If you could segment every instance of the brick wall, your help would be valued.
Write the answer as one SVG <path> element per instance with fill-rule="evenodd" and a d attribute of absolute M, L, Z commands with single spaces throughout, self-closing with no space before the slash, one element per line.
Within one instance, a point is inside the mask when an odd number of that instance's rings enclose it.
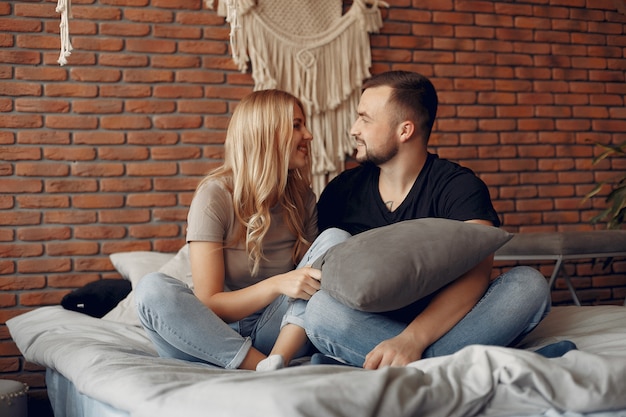
<path fill-rule="evenodd" d="M 229 56 L 227 23 L 197 0 L 73 0 L 70 34 L 74 49 L 67 66 L 59 67 L 59 18 L 54 0 L 0 2 L 0 300 L 0 322 L 38 306 L 57 304 L 69 290 L 104 277 L 118 277 L 108 259 L 110 253 L 133 250 L 176 251 L 183 243 L 186 211 L 198 179 L 220 161 L 225 128 L 233 105 L 253 88 L 251 76 L 237 71 Z M 626 58 L 625 15 L 617 11 L 617 0 L 524 0 L 514 1 L 390 0 L 381 34 L 371 35 L 374 74 L 389 69 L 412 69 L 431 77 L 440 93 L 441 105 L 431 150 L 474 169 L 489 185 L 496 207 L 509 231 L 591 230 L 589 220 L 603 205 L 601 198 L 581 205 L 582 197 L 598 182 L 626 169 L 626 161 L 614 159 L 592 167 L 591 160 L 598 152 L 589 141 L 620 143 L 626 140 L 625 80 Z M 621 302 L 626 295 L 626 262 L 618 260 L 608 269 L 584 261 L 567 266 L 581 297 L 588 304 Z M 41 369 L 22 360 L 3 323 L 0 328 L 0 376 L 25 380 L 35 392 L 45 386 Z M 571 302 L 560 281 L 553 295 L 556 303 Z M 548 275 L 550 266 L 538 265 Z"/>

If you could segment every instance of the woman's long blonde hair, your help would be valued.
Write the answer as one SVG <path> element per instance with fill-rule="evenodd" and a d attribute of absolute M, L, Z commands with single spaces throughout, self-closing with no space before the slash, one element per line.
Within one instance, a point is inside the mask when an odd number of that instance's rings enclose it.
<path fill-rule="evenodd" d="M 229 245 L 244 243 L 250 258 L 250 269 L 253 276 L 258 273 L 260 263 L 263 258 L 263 240 L 269 230 L 271 221 L 270 209 L 276 205 L 282 207 L 286 223 L 296 239 L 292 257 L 295 265 L 302 257 L 310 245 L 305 236 L 306 202 L 311 185 L 310 160 L 306 168 L 289 170 L 288 166 L 293 147 L 292 142 L 293 132 L 294 104 L 303 109 L 301 102 L 291 94 L 278 90 L 264 90 L 254 92 L 242 99 L 233 113 L 226 135 L 224 164 L 207 175 L 201 182 L 199 188 L 204 182 L 214 179 L 221 179 L 232 192 L 236 220 L 241 224 L 240 232 L 233 242 L 225 242 Z"/>

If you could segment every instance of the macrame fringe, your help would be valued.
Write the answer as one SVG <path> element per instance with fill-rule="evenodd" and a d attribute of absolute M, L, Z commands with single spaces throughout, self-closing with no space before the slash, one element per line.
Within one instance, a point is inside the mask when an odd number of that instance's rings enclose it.
<path fill-rule="evenodd" d="M 60 55 L 58 59 L 58 63 L 63 67 L 67 62 L 67 58 L 71 55 L 72 47 L 71 42 L 69 36 L 69 18 L 70 14 L 71 0 L 58 0 L 56 8 L 56 12 L 61 14 L 60 33 L 61 46 L 60 49 Z"/>

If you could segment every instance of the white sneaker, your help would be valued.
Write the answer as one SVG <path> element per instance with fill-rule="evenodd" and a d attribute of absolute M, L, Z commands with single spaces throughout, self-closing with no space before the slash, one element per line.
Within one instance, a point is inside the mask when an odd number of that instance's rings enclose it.
<path fill-rule="evenodd" d="M 280 354 L 271 355 L 259 362 L 256 368 L 256 371 L 269 371 L 276 370 L 284 368 L 284 358 Z"/>

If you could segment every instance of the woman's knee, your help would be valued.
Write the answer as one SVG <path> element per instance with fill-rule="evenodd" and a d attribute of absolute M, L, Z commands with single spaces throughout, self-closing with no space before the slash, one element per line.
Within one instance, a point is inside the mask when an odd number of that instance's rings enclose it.
<path fill-rule="evenodd" d="M 168 298 L 176 293 L 170 290 L 170 287 L 175 279 L 158 272 L 153 272 L 142 277 L 134 289 L 134 294 L 137 305 L 153 305 L 166 303 Z"/>
<path fill-rule="evenodd" d="M 337 228 L 328 228 L 321 233 L 316 240 L 320 240 L 336 242 L 338 243 L 345 240 L 352 236 L 347 231 Z"/>

